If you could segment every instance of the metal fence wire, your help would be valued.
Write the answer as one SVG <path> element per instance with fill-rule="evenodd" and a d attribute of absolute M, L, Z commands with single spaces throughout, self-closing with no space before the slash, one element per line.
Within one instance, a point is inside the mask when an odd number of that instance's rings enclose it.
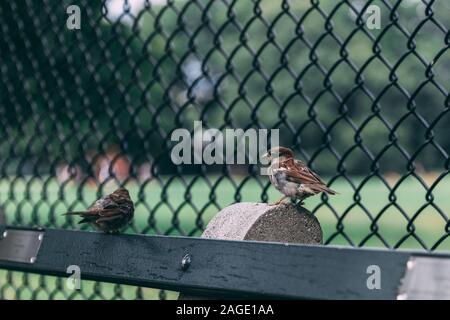
<path fill-rule="evenodd" d="M 318 218 L 324 228 L 324 244 L 449 250 L 449 147 L 450 21 L 448 1 L 416 0 L 343 1 L 327 0 L 296 1 L 258 0 L 127 0 L 94 1 L 22 0 L 0 2 L 0 204 L 7 223 L 14 225 L 81 229 L 76 220 L 62 216 L 65 211 L 85 209 L 95 199 L 122 185 L 128 188 L 135 203 L 135 219 L 126 232 L 132 233 L 198 236 L 212 216 L 225 206 L 240 201 L 274 201 L 280 196 L 255 165 L 174 165 L 170 156 L 174 144 L 170 135 L 177 127 L 193 131 L 193 121 L 201 121 L 204 128 L 280 129 L 280 145 L 290 147 L 341 194 L 330 198 L 324 195 L 306 200 L 306 205 Z M 64 279 L 13 272 L 0 271 L 0 299 L 140 299 L 176 298 L 176 293 L 135 287 L 83 281 L 82 290 L 68 291 Z M 72 4 L 80 9 L 79 29 L 71 25 L 77 8 L 67 9 Z"/>

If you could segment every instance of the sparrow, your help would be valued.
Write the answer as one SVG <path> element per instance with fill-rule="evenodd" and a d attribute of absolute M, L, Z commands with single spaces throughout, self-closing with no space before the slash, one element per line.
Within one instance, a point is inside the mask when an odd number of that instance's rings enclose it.
<path fill-rule="evenodd" d="M 280 200 L 270 205 L 279 205 L 284 199 L 288 197 L 295 201 L 296 200 L 300 200 L 300 205 L 303 204 L 303 200 L 311 196 L 324 192 L 331 195 L 337 194 L 337 192 L 327 187 L 320 177 L 303 162 L 294 158 L 293 152 L 289 148 L 283 147 L 274 147 L 262 156 L 268 160 L 270 164 L 268 170 L 269 179 L 273 186 L 284 195 Z"/>
<path fill-rule="evenodd" d="M 97 229 L 107 233 L 117 233 L 130 222 L 134 214 L 134 204 L 130 197 L 128 190 L 124 188 L 120 188 L 109 195 L 103 197 L 94 202 L 86 211 L 67 212 L 63 215 L 80 215 L 83 219 L 78 223 L 89 223 Z"/>

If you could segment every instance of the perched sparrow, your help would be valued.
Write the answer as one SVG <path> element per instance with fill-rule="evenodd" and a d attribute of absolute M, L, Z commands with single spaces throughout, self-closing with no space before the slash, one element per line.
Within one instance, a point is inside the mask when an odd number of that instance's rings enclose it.
<path fill-rule="evenodd" d="M 111 194 L 101 198 L 94 203 L 87 211 L 71 212 L 66 213 L 65 215 L 80 215 L 83 219 L 78 223 L 88 223 L 100 230 L 107 233 L 117 233 L 130 222 L 133 217 L 134 211 L 134 206 L 128 191 L 124 188 L 119 188 Z"/>
<path fill-rule="evenodd" d="M 280 204 L 286 197 L 288 197 L 294 200 L 300 200 L 300 204 L 302 204 L 304 199 L 322 192 L 333 195 L 338 193 L 327 187 L 318 175 L 309 168 L 302 161 L 294 159 L 292 150 L 284 147 L 275 147 L 268 151 L 263 157 L 268 159 L 270 161 L 270 165 L 268 169 L 269 179 L 276 189 L 285 195 L 285 196 L 272 205 Z"/>

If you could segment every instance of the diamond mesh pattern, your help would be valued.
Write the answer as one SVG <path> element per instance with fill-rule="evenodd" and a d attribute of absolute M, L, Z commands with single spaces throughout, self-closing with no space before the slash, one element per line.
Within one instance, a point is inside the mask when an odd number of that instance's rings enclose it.
<path fill-rule="evenodd" d="M 61 228 L 80 228 L 76 221 L 61 216 L 65 211 L 83 209 L 121 183 L 128 188 L 136 205 L 136 219 L 127 231 L 131 233 L 198 236 L 212 216 L 224 206 L 241 201 L 273 201 L 279 196 L 256 166 L 207 165 L 176 166 L 170 161 L 171 133 L 175 128 L 188 128 L 192 133 L 194 120 L 201 120 L 205 128 L 276 128 L 280 130 L 281 145 L 292 146 L 298 156 L 319 172 L 340 195 L 330 198 L 325 195 L 307 201 L 307 207 L 319 218 L 324 230 L 326 244 L 443 250 L 449 250 L 449 148 L 450 19 L 446 13 L 450 8 L 446 1 L 350 1 L 194 0 L 190 1 L 136 0 L 87 1 L 0 1 L 0 153 L 0 203 L 9 224 Z M 160 299 L 177 297 L 175 293 L 150 289 L 83 281 L 83 291 L 67 291 L 64 279 L 0 271 L 0 299 Z M 81 9 L 81 30 L 68 30 L 66 7 L 76 3 Z M 379 7 L 381 15 L 381 29 L 369 29 L 364 12 L 371 4 Z"/>

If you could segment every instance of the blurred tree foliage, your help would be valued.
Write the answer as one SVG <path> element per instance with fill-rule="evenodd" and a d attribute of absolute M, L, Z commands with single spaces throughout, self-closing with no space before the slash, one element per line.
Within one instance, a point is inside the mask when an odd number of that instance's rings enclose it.
<path fill-rule="evenodd" d="M 0 5 L 1 95 L 0 122 L 4 130 L 0 131 L 0 151 L 5 159 L 33 159 L 33 171 L 64 160 L 87 165 L 87 154 L 94 151 L 102 153 L 111 145 L 117 145 L 136 163 L 156 160 L 162 168 L 169 168 L 170 133 L 174 128 L 185 127 L 192 130 L 194 120 L 203 120 L 205 126 L 223 128 L 279 128 L 283 145 L 294 146 L 299 156 L 312 161 L 323 173 L 333 173 L 341 165 L 351 174 L 367 173 L 372 170 L 403 171 L 409 167 L 408 157 L 428 170 L 443 169 L 450 148 L 448 100 L 450 60 L 448 2 L 438 1 L 429 8 L 419 1 L 391 1 L 391 8 L 381 1 L 275 1 L 271 0 L 253 1 L 169 1 L 167 5 L 157 5 L 148 0 L 141 10 L 131 10 L 112 18 L 99 1 L 78 1 L 82 11 L 81 30 L 71 31 L 65 28 L 67 1 L 47 0 L 41 1 L 2 1 Z M 381 30 L 369 30 L 360 19 L 360 13 L 369 3 L 381 7 Z M 24 166 L 11 160 L 11 166 Z"/>

